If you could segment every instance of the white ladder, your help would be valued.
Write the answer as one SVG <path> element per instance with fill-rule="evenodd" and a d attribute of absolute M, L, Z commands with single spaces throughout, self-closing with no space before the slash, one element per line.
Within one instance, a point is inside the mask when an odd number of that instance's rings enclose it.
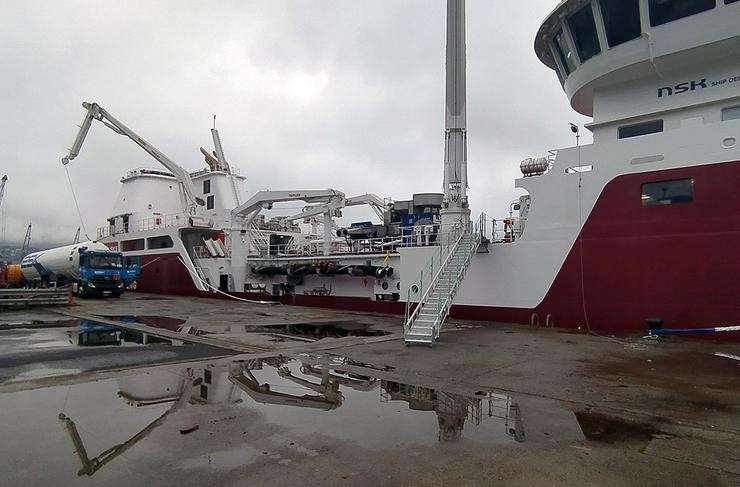
<path fill-rule="evenodd" d="M 254 250 L 257 254 L 265 256 L 269 255 L 270 249 L 269 237 L 254 223 L 250 224 L 249 236 L 250 252 Z"/>
<path fill-rule="evenodd" d="M 448 316 L 455 296 L 469 266 L 472 257 L 476 252 L 480 239 L 477 229 L 473 232 L 464 232 L 457 240 L 445 258 L 413 313 L 407 316 L 404 328 L 404 339 L 406 344 L 425 344 L 432 346 L 438 337 L 441 329 Z M 411 304 L 407 302 L 407 309 Z"/>

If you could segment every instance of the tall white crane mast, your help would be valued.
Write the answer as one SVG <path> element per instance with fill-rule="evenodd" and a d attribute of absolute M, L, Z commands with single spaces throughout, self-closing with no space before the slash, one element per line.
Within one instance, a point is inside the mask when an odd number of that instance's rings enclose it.
<path fill-rule="evenodd" d="M 444 192 L 443 209 L 441 213 L 442 225 L 468 221 L 470 214 L 467 193 L 468 186 L 467 167 L 467 133 L 466 110 L 466 57 L 465 34 L 465 0 L 447 0 L 446 90 L 445 144 L 444 167 Z"/>
<path fill-rule="evenodd" d="M 173 174 L 179 186 L 182 205 L 185 212 L 194 216 L 199 205 L 204 207 L 205 201 L 195 195 L 190 173 L 161 152 L 132 130 L 116 119 L 96 103 L 83 102 L 82 106 L 88 111 L 81 124 L 80 129 L 67 156 L 62 158 L 62 164 L 66 165 L 79 155 L 83 143 L 94 119 L 100 121 L 106 126 L 118 134 L 128 137 L 148 153 Z"/>

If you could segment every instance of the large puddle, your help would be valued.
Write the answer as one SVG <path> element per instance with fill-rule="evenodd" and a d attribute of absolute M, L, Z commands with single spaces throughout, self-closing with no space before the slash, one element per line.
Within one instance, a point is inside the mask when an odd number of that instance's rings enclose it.
<path fill-rule="evenodd" d="M 107 315 L 103 318 L 126 323 L 138 323 L 157 328 L 162 328 L 174 331 L 186 331 L 191 334 L 201 335 L 218 334 L 259 334 L 268 336 L 275 341 L 283 341 L 287 340 L 311 342 L 329 338 L 360 337 L 374 337 L 391 335 L 386 331 L 375 329 L 371 324 L 353 321 L 318 321 L 302 323 L 284 323 L 248 325 L 242 324 L 215 325 L 209 324 L 201 326 L 188 324 L 186 320 L 164 316 L 142 315 L 112 316 Z"/>
<path fill-rule="evenodd" d="M 296 360 L 283 357 L 245 361 L 224 360 L 165 368 L 161 367 L 100 381 L 0 395 L 0 434 L 15 441 L 0 441 L 0 461 L 7 485 L 67 485 L 94 475 L 96 481 L 122 482 L 136 471 L 135 479 L 146 479 L 150 470 L 173 481 L 193 470 L 226 472 L 258 463 L 286 464 L 340 451 L 416 451 L 420 448 L 467 444 L 479 447 L 521 447 L 583 440 L 583 434 L 574 414 L 556 404 L 532 399 L 521 399 L 490 391 L 449 390 L 374 377 L 382 367 L 372 368 L 338 357 L 305 355 Z"/>
<path fill-rule="evenodd" d="M 181 346 L 182 342 L 163 339 L 137 331 L 88 320 L 81 319 L 69 321 L 50 323 L 48 327 L 43 323 L 38 323 L 26 326 L 0 330 L 0 353 L 17 353 L 25 351 L 30 352 L 82 346 L 123 346 L 146 345 L 156 343 L 162 343 Z"/>

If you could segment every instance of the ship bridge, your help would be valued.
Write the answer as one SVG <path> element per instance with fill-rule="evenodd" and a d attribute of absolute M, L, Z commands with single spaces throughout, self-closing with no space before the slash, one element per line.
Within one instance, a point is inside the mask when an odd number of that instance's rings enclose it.
<path fill-rule="evenodd" d="M 740 0 L 566 0 L 561 2 L 542 24 L 535 39 L 535 50 L 540 60 L 556 72 L 573 108 L 581 114 L 594 117 L 594 123 L 588 126 L 594 131 L 595 139 L 605 134 L 614 139 L 620 127 L 643 133 L 663 131 L 664 119 L 642 126 L 641 122 L 650 122 L 655 114 L 683 110 L 680 119 L 702 116 L 705 122 L 719 121 L 725 114 L 716 109 L 711 116 L 704 110 L 684 112 L 687 108 L 701 107 L 731 100 L 740 105 L 740 62 L 736 55 L 740 48 L 737 25 L 740 20 Z M 670 116 L 664 121 L 668 126 L 671 122 Z"/>

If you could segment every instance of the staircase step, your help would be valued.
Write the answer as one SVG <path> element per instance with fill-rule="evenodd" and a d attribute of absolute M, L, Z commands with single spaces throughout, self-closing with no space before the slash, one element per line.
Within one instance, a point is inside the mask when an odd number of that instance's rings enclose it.
<path fill-rule="evenodd" d="M 431 331 L 435 328 L 432 326 L 421 327 L 419 326 L 412 326 L 410 330 L 409 329 L 409 333 L 426 334 L 431 333 Z"/>

